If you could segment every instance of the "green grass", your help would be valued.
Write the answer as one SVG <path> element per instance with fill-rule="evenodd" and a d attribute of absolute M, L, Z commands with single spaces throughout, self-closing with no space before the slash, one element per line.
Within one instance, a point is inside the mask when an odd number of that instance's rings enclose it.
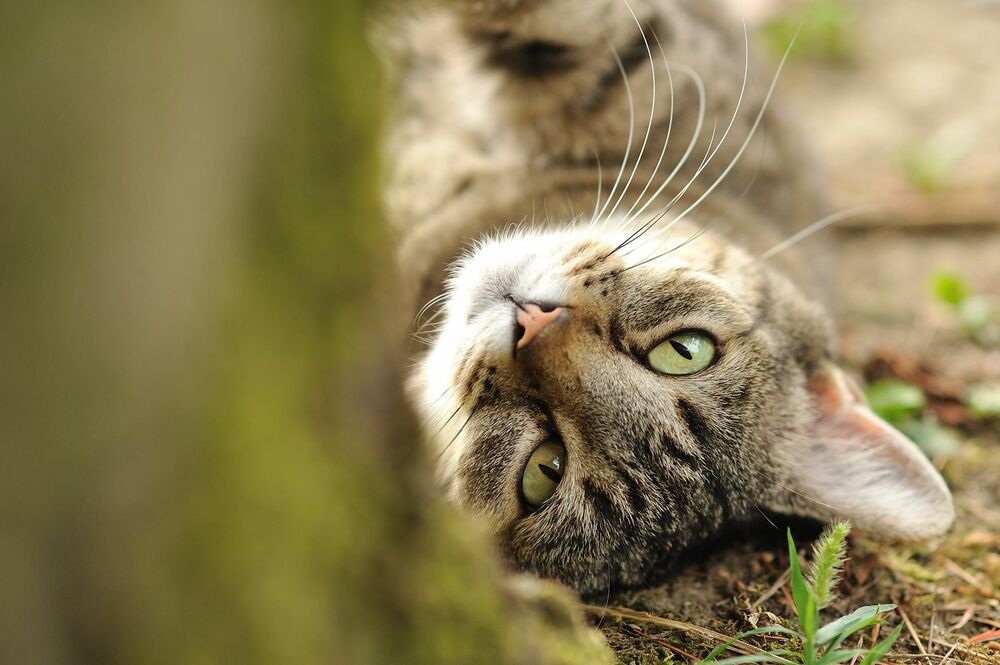
<path fill-rule="evenodd" d="M 866 628 L 879 623 L 883 614 L 895 610 L 895 604 L 868 605 L 821 625 L 820 611 L 833 600 L 835 587 L 845 558 L 845 542 L 851 527 L 842 522 L 831 525 L 816 543 L 812 563 L 807 574 L 803 573 L 790 529 L 787 534 L 790 562 L 790 581 L 793 601 L 797 614 L 797 630 L 776 624 L 744 632 L 716 647 L 700 664 L 733 665 L 744 663 L 773 663 L 781 665 L 834 665 L 858 658 L 861 665 L 871 665 L 878 662 L 889 650 L 902 631 L 902 623 L 883 640 L 870 649 L 845 649 L 840 647 L 849 637 Z M 743 655 L 717 660 L 719 656 L 738 640 L 760 635 L 783 635 L 789 638 L 784 646 L 755 654 Z"/>
<path fill-rule="evenodd" d="M 770 20 L 761 27 L 761 35 L 770 50 L 778 57 L 783 55 L 797 34 L 794 57 L 832 63 L 845 63 L 850 61 L 855 50 L 857 22 L 857 11 L 852 3 L 842 0 L 817 0 L 803 7 L 793 9 Z"/>
<path fill-rule="evenodd" d="M 930 287 L 935 298 L 951 310 L 957 323 L 968 336 L 979 345 L 985 347 L 995 347 L 1000 345 L 1000 307 L 995 299 L 985 294 L 973 293 L 962 276 L 951 271 L 937 271 L 931 277 Z"/>

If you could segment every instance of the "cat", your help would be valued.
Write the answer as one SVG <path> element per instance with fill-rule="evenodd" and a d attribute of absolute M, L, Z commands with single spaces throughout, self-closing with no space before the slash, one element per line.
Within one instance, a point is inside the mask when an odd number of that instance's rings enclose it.
<path fill-rule="evenodd" d="M 833 354 L 833 327 L 822 296 L 830 264 L 822 243 L 791 246 L 800 228 L 826 224 L 822 178 L 772 98 L 777 75 L 763 77 L 744 22 L 713 1 L 701 0 L 443 0 L 402 10 L 383 22 L 380 32 L 396 103 L 386 141 L 385 207 L 399 240 L 399 263 L 410 302 L 437 309 L 408 387 L 433 452 L 444 493 L 490 531 L 512 567 L 561 580 L 585 594 L 615 586 L 639 586 L 658 580 L 683 551 L 760 510 L 851 522 L 893 538 L 926 538 L 945 533 L 955 516 L 947 484 L 916 447 L 875 415 Z"/>

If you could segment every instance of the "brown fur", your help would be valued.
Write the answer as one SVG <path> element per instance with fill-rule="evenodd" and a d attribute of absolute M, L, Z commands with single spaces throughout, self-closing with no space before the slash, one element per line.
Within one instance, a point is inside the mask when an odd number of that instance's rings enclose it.
<path fill-rule="evenodd" d="M 817 259 L 773 265 L 752 258 L 818 216 L 820 196 L 811 169 L 772 107 L 740 160 L 735 160 L 764 101 L 768 82 L 750 68 L 750 82 L 726 142 L 712 155 L 737 106 L 745 64 L 741 24 L 705 0 L 521 0 L 453 1 L 394 19 L 383 29 L 401 100 L 387 145 L 390 162 L 387 205 L 400 237 L 400 261 L 414 298 L 426 299 L 447 288 L 439 311 L 443 320 L 410 385 L 449 496 L 489 526 L 512 564 L 569 582 L 582 590 L 650 581 L 685 548 L 761 507 L 820 517 L 847 516 L 866 526 L 916 538 L 940 532 L 952 519 L 948 491 L 921 454 L 877 422 L 831 360 L 831 324 L 803 279 L 823 274 Z M 646 356 L 654 346 L 681 330 L 699 330 L 716 340 L 717 360 L 691 376 L 667 376 L 652 369 Z M 566 470 L 552 498 L 534 512 L 520 499 L 519 482 L 527 457 L 547 438 L 559 438 L 567 452 Z M 565 313 L 522 350 L 515 350 L 517 301 L 562 306 Z M 644 215 L 628 216 L 682 159 L 692 135 L 697 137 L 690 161 Z M 705 130 L 698 136 L 698 89 L 685 66 L 706 81 Z M 687 211 L 731 164 L 732 172 L 699 206 Z M 637 172 L 626 193 L 613 185 L 623 162 L 625 179 Z M 654 102 L 649 147 L 637 159 Z M 653 173 L 669 127 L 670 137 L 659 173 Z M 608 210 L 594 215 L 598 187 Z M 658 36 L 671 65 L 659 59 Z M 829 482 L 826 467 L 845 477 Z M 692 182 L 705 156 L 713 157 Z M 636 120 L 630 123 L 629 90 Z"/>

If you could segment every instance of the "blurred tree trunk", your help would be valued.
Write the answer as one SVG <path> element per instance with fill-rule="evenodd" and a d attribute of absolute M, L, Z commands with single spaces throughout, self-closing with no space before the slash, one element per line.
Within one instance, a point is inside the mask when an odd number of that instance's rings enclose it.
<path fill-rule="evenodd" d="M 39 0 L 0 8 L 0 304 L 0 518 L 0 663 L 488 663 L 605 662 L 609 654 L 560 591 L 522 579 L 506 585 L 482 539 L 433 498 L 414 430 L 400 401 L 398 369 L 403 327 L 394 315 L 390 252 L 375 203 L 373 138 L 379 116 L 376 64 L 364 44 L 363 0 L 159 0 L 145 3 Z"/>

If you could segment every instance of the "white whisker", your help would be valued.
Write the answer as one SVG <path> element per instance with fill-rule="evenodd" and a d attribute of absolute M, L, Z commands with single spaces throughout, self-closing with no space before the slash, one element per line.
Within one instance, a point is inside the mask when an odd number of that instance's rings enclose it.
<path fill-rule="evenodd" d="M 646 49 L 650 66 L 651 78 L 651 100 L 649 116 L 647 127 L 643 141 L 628 180 L 617 200 L 607 216 L 611 218 L 626 195 L 632 183 L 640 165 L 653 128 L 656 108 L 656 78 L 655 63 L 644 28 L 632 9 L 627 0 L 623 0 L 638 28 Z"/>
<path fill-rule="evenodd" d="M 745 57 L 743 77 L 739 96 L 729 123 L 718 143 L 712 148 L 715 132 L 715 127 L 709 142 L 709 146 L 706 152 L 706 156 L 684 187 L 679 191 L 665 207 L 667 211 L 684 195 L 715 156 L 725 141 L 733 127 L 737 118 L 746 92 L 749 70 L 749 37 L 745 16 L 742 22 L 744 35 L 744 53 Z M 753 128 L 737 155 L 720 177 L 707 192 L 678 216 L 672 220 L 668 226 L 673 226 L 697 205 L 725 176 L 733 167 L 752 137 L 757 124 L 760 120 L 767 105 L 767 99 L 764 104 Z M 641 213 L 655 198 L 659 193 L 659 189 L 657 192 L 637 214 Z M 659 246 L 653 252 L 659 251 Z M 780 75 L 780 66 L 778 71 Z"/>
<path fill-rule="evenodd" d="M 758 262 L 765 261 L 772 257 L 814 234 L 840 221 L 872 212 L 881 208 L 875 205 L 862 205 L 835 213 L 826 216 L 797 232 L 788 238 L 772 247 L 756 258 Z"/>
<path fill-rule="evenodd" d="M 734 168 L 744 153 L 747 147 L 753 138 L 762 120 L 771 100 L 781 74 L 801 29 L 801 22 L 776 70 L 764 100 L 746 138 L 731 161 L 714 182 L 685 210 L 672 220 L 672 224 L 679 222 L 715 190 Z"/>
<path fill-rule="evenodd" d="M 668 147 L 672 131 L 675 107 L 675 95 L 671 69 L 669 62 L 657 35 L 654 30 L 653 35 L 664 63 L 666 70 L 668 79 L 670 95 L 670 107 L 666 135 L 663 145 L 655 166 L 643 189 L 625 215 L 626 219 L 630 219 L 635 208 L 642 202 L 646 193 L 658 174 Z M 655 74 L 654 76 L 654 86 L 655 84 Z"/>
<path fill-rule="evenodd" d="M 630 118 L 630 122 L 626 148 L 625 153 L 619 171 L 612 189 L 600 211 L 595 217 L 595 219 L 600 219 L 618 190 L 619 185 L 630 158 L 632 144 L 634 136 L 635 117 L 634 108 L 634 101 L 626 71 L 617 50 L 609 39 L 609 45 L 623 81 L 626 90 L 628 102 Z"/>
<path fill-rule="evenodd" d="M 654 192 L 643 206 L 630 217 L 628 221 L 634 220 L 646 210 L 666 188 L 686 163 L 694 149 L 700 136 L 706 112 L 706 96 L 704 83 L 700 76 L 692 69 L 683 65 L 678 65 L 677 69 L 689 75 L 695 84 L 698 92 L 699 104 L 699 110 L 695 128 L 685 152 L 672 171 Z"/>
<path fill-rule="evenodd" d="M 596 160 L 598 173 L 597 176 L 597 192 L 595 200 L 594 210 L 591 216 L 591 219 L 596 221 L 598 214 L 598 209 L 601 199 L 603 178 L 602 169 L 599 152 L 595 149 L 593 152 Z"/>

